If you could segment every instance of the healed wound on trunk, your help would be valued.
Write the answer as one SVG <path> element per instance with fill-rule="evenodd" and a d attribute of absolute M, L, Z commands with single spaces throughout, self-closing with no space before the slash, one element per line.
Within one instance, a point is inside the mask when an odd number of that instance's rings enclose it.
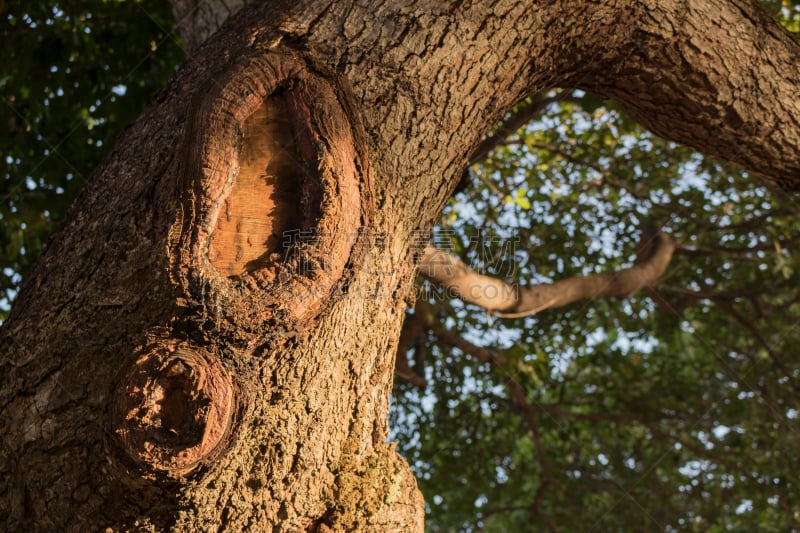
<path fill-rule="evenodd" d="M 222 449 L 225 438 L 230 432 L 234 416 L 236 401 L 235 388 L 227 371 L 217 358 L 201 349 L 184 344 L 176 347 L 174 343 L 156 343 L 146 348 L 120 381 L 115 391 L 112 409 L 113 432 L 129 457 L 146 469 L 174 476 L 180 476 L 193 470 L 199 463 L 214 458 Z"/>
<path fill-rule="evenodd" d="M 241 346 L 258 345 L 262 357 L 277 353 L 282 341 L 258 335 L 271 321 L 282 320 L 286 337 L 304 335 L 345 290 L 337 290 L 357 272 L 365 246 L 355 246 L 371 227 L 373 208 L 364 149 L 339 99 L 346 97 L 334 79 L 322 77 L 292 55 L 270 54 L 244 60 L 201 95 L 187 134 L 181 194 L 183 207 L 176 221 L 178 239 L 172 240 L 175 280 L 188 314 L 176 324 L 158 324 L 143 334 L 150 341 L 135 351 L 116 385 L 112 410 L 112 432 L 124 453 L 123 462 L 139 464 L 145 477 L 182 478 L 236 445 L 237 415 L 247 403 L 245 380 L 225 364 L 231 353 L 238 357 L 253 357 L 252 349 L 243 353 Z M 286 243 L 287 232 L 303 232 L 316 238 Z M 204 330 L 210 313 L 214 313 L 211 334 L 191 335 Z"/>
<path fill-rule="evenodd" d="M 336 289 L 346 286 L 360 265 L 363 248 L 355 243 L 372 228 L 373 210 L 363 135 L 348 113 L 350 94 L 335 75 L 312 68 L 292 53 L 262 53 L 240 59 L 226 74 L 214 79 L 200 95 L 187 137 L 183 172 L 185 197 L 176 230 L 173 270 L 188 303 L 216 308 L 233 319 L 239 332 L 243 326 L 259 329 L 268 320 L 281 315 L 289 332 L 310 330 L 319 314 L 334 302 Z"/>

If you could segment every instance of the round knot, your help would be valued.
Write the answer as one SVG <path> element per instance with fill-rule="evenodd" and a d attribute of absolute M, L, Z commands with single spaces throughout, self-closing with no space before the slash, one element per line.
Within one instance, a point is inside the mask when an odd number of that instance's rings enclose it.
<path fill-rule="evenodd" d="M 151 469 L 178 476 L 188 473 L 202 461 L 215 457 L 234 417 L 235 395 L 234 387 L 227 372 L 217 358 L 195 348 L 159 346 L 151 349 L 138 358 L 119 383 L 115 391 L 112 412 L 114 431 L 128 455 L 138 463 Z"/>

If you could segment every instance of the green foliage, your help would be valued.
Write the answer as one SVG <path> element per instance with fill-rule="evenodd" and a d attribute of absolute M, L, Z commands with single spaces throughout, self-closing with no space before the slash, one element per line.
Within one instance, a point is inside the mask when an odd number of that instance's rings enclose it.
<path fill-rule="evenodd" d="M 452 248 L 467 262 L 485 272 L 537 283 L 625 267 L 633 261 L 642 224 L 655 219 L 679 241 L 679 249 L 658 288 L 623 301 L 598 299 L 516 320 L 499 320 L 455 302 L 430 297 L 431 315 L 449 330 L 479 346 L 501 351 L 511 363 L 494 369 L 428 333 L 424 374 L 430 384 L 424 392 L 398 384 L 394 418 L 395 436 L 417 472 L 430 509 L 429 529 L 439 531 L 473 530 L 502 531 L 547 530 L 550 524 L 602 530 L 789 530 L 798 526 L 800 515 L 791 502 L 800 501 L 797 479 L 800 347 L 800 273 L 796 244 L 800 238 L 797 200 L 772 193 L 742 173 L 642 131 L 609 102 L 586 113 L 580 92 L 568 103 L 553 105 L 547 116 L 520 132 L 473 172 L 479 179 L 451 203 L 443 218 L 459 245 Z M 468 236 L 477 234 L 519 237 L 512 261 L 487 264 Z M 505 385 L 509 377 L 524 388 L 532 406 L 545 456 L 537 456 L 529 427 Z M 524 190 L 528 206 L 507 200 L 516 196 Z M 497 191 L 483 186 L 490 179 Z"/>
<path fill-rule="evenodd" d="M 761 2 L 770 14 L 774 16 L 781 24 L 791 32 L 796 33 L 800 33 L 800 2 L 797 0 L 761 0 Z"/>
<path fill-rule="evenodd" d="M 66 1 L 0 1 L 2 23 L 1 46 L 5 56 L 0 69 L 0 122 L 5 133 L 0 139 L 3 156 L 0 180 L 0 320 L 6 314 L 20 281 L 38 257 L 50 232 L 63 219 L 66 209 L 122 128 L 132 122 L 152 99 L 154 92 L 162 87 L 184 55 L 173 31 L 174 23 L 165 2 L 158 0 L 70 0 Z"/>

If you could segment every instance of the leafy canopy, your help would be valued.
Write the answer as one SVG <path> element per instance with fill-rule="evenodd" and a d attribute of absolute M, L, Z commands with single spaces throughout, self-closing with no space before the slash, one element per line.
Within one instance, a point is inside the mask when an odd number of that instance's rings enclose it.
<path fill-rule="evenodd" d="M 175 34 L 174 23 L 165 2 L 158 0 L 72 0 L 63 2 L 10 0 L 0 3 L 1 31 L 0 44 L 5 56 L 0 66 L 0 123 L 5 134 L 0 137 L 0 224 L 0 320 L 7 314 L 21 279 L 36 261 L 49 234 L 65 216 L 66 209 L 121 130 L 138 116 L 185 56 Z"/>

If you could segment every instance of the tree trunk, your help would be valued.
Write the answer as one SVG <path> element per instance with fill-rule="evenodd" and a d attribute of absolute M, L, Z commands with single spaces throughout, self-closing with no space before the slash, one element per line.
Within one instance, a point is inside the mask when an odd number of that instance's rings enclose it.
<path fill-rule="evenodd" d="M 555 85 L 577 84 L 619 99 L 656 131 L 741 164 L 795 189 L 800 183 L 800 108 L 797 103 L 799 46 L 743 0 L 711 0 L 696 8 L 681 2 L 567 2 L 467 4 L 424 1 L 415 3 L 277 2 L 246 7 L 203 45 L 146 113 L 127 130 L 71 210 L 68 222 L 53 238 L 0 332 L 0 480 L 0 522 L 6 530 L 136 530 L 421 531 L 423 504 L 407 465 L 387 443 L 386 417 L 397 340 L 423 233 L 430 229 L 482 135 L 520 99 Z"/>

